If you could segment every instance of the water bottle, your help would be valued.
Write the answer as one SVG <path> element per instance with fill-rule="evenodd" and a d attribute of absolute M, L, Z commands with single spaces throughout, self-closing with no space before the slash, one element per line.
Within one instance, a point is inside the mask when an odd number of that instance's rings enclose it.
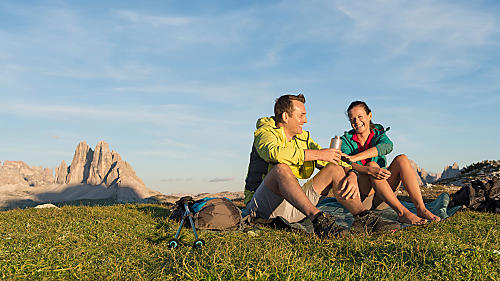
<path fill-rule="evenodd" d="M 331 139 L 330 145 L 330 149 L 331 148 L 339 150 L 341 149 L 342 141 L 339 136 L 335 136 L 335 137 Z"/>

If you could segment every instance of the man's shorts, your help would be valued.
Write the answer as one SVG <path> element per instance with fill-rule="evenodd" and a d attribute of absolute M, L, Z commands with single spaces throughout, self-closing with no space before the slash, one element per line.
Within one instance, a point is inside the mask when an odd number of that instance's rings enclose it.
<path fill-rule="evenodd" d="M 247 213 L 259 218 L 270 219 L 274 218 L 278 216 L 282 217 L 286 220 L 291 223 L 299 221 L 306 217 L 303 213 L 294 207 L 288 202 L 265 186 L 263 181 L 257 189 L 251 200 L 247 205 Z M 321 197 L 313 188 L 313 177 L 301 187 L 313 205 L 317 205 Z"/>

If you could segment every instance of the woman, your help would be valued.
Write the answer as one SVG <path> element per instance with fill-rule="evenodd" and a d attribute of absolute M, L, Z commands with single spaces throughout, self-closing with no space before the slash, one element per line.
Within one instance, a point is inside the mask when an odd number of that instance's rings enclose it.
<path fill-rule="evenodd" d="M 423 224 L 428 221 L 438 221 L 441 219 L 429 211 L 424 204 L 416 175 L 408 159 L 405 155 L 400 155 L 395 158 L 386 170 L 386 155 L 392 151 L 392 143 L 385 133 L 384 128 L 380 125 L 371 123 L 372 115 L 371 111 L 364 101 L 354 101 L 349 106 L 347 110 L 349 121 L 353 129 L 342 136 L 342 145 L 341 149 L 346 160 L 352 163 L 353 168 L 359 172 L 358 181 L 359 188 L 362 198 L 375 194 L 373 202 L 372 209 L 382 199 L 398 214 L 400 222 L 417 225 Z M 417 210 L 417 215 L 411 213 L 408 209 L 403 206 L 394 193 L 399 187 L 402 182 Z"/>

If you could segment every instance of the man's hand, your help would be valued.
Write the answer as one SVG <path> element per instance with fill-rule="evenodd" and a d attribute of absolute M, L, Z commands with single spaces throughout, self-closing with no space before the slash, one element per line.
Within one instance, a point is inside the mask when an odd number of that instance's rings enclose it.
<path fill-rule="evenodd" d="M 320 158 L 319 160 L 330 162 L 336 164 L 340 161 L 341 157 L 341 152 L 340 150 L 328 148 L 329 149 L 321 149 L 320 152 Z"/>
<path fill-rule="evenodd" d="M 368 169 L 368 174 L 378 180 L 387 179 L 391 176 L 391 172 L 388 170 L 383 168 L 375 167 L 367 167 Z"/>
<path fill-rule="evenodd" d="M 350 199 L 352 199 L 360 197 L 359 188 L 357 181 L 357 175 L 354 173 L 348 173 L 341 181 L 337 196 L 338 196 L 345 200 Z"/>
<path fill-rule="evenodd" d="M 319 160 L 332 163 L 336 165 L 338 165 L 339 162 L 341 158 L 341 151 L 336 149 L 332 149 L 329 148 L 327 149 L 316 150 L 312 149 L 305 150 L 305 158 L 304 156 L 305 161 L 308 161 Z"/>

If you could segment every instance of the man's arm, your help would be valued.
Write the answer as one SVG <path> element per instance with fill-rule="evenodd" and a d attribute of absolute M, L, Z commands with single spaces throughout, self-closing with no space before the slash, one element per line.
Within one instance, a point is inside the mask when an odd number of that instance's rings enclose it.
<path fill-rule="evenodd" d="M 304 150 L 304 161 L 310 161 L 319 160 L 328 162 L 335 163 L 335 164 L 339 162 L 341 158 L 341 154 L 340 150 L 333 149 L 327 148 L 329 149 L 319 149 L 321 150 L 310 149 Z"/>

